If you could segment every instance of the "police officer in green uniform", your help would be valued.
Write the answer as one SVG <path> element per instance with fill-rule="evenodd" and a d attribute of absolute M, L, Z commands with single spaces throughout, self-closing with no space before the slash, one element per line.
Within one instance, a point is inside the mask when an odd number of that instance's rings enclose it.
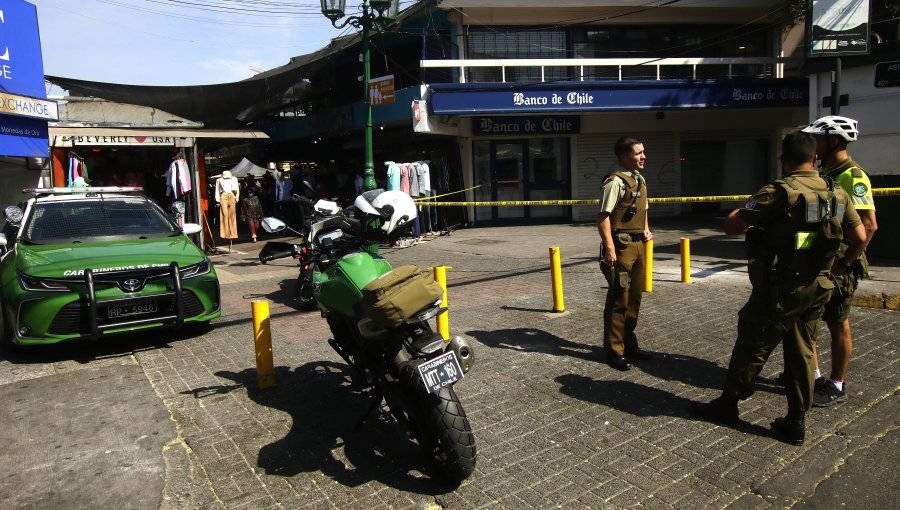
<path fill-rule="evenodd" d="M 608 176 L 604 182 L 601 209 L 597 216 L 597 224 L 601 239 L 600 265 L 608 284 L 604 315 L 603 342 L 608 364 L 619 371 L 631 369 L 630 359 L 648 360 L 652 358 L 651 354 L 640 349 L 635 332 L 645 280 L 644 271 L 644 242 L 652 239 L 647 217 L 647 191 L 646 182 L 640 172 L 644 167 L 646 157 L 642 140 L 631 137 L 622 137 L 615 144 L 614 149 L 620 168 Z"/>
<path fill-rule="evenodd" d="M 857 140 L 859 135 L 857 122 L 850 118 L 839 116 L 828 116 L 818 119 L 802 131 L 815 135 L 817 142 L 817 152 L 821 161 L 820 173 L 831 178 L 848 193 L 866 231 L 866 247 L 878 229 L 871 183 L 865 170 L 852 160 L 846 148 L 849 143 Z M 853 342 L 849 319 L 851 304 L 860 278 L 868 278 L 868 264 L 864 253 L 852 267 L 847 267 L 847 274 L 835 276 L 836 289 L 825 309 L 823 316 L 831 335 L 831 372 L 828 378 L 822 377 L 819 368 L 818 357 L 814 349 L 816 379 L 813 405 L 821 408 L 848 400 L 844 379 L 849 366 Z M 842 244 L 842 252 L 846 245 Z"/>
<path fill-rule="evenodd" d="M 739 422 L 737 402 L 753 395 L 755 381 L 767 359 L 779 342 L 783 343 L 788 414 L 772 423 L 773 431 L 791 444 L 801 445 L 805 437 L 805 414 L 811 407 L 813 396 L 813 348 L 818 320 L 834 286 L 828 272 L 841 273 L 861 255 L 865 239 L 865 231 L 847 194 L 830 180 L 822 178 L 814 168 L 816 145 L 814 136 L 801 132 L 786 135 L 782 143 L 782 178 L 766 185 L 741 209 L 736 209 L 729 214 L 724 225 L 725 233 L 731 235 L 747 231 L 748 271 L 752 286 L 749 300 L 739 313 L 738 336 L 733 349 L 722 395 L 709 403 L 692 405 L 693 413 L 708 420 L 733 424 Z M 842 259 L 835 259 L 842 237 L 849 243 Z"/>

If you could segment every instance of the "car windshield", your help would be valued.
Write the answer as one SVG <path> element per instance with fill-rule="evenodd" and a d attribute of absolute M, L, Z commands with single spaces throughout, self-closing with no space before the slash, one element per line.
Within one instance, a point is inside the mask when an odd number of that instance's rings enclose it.
<path fill-rule="evenodd" d="M 115 239 L 131 239 L 172 236 L 180 232 L 159 208 L 146 199 L 136 198 L 109 198 L 99 197 L 95 199 L 35 202 L 24 232 L 25 241 L 36 244 L 56 244 L 101 241 Z"/>

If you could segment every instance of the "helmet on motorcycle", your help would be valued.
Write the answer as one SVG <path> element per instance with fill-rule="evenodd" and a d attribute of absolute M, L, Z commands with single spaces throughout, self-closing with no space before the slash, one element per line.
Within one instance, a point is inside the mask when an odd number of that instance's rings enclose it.
<path fill-rule="evenodd" d="M 358 196 L 354 203 L 358 210 L 366 214 L 380 217 L 383 221 L 381 229 L 388 234 L 409 223 L 416 218 L 416 206 L 411 197 L 402 191 L 386 191 L 378 189 L 366 192 Z"/>
<path fill-rule="evenodd" d="M 826 116 L 816 120 L 810 125 L 802 130 L 803 132 L 817 135 L 834 135 L 842 138 L 849 143 L 857 140 L 858 136 L 858 124 L 856 120 L 847 117 L 839 116 Z"/>
<path fill-rule="evenodd" d="M 403 191 L 387 191 L 377 196 L 372 202 L 372 206 L 377 209 L 385 220 L 382 229 L 385 233 L 390 234 L 398 228 L 410 223 L 416 218 L 417 212 L 416 206 L 412 198 Z"/>

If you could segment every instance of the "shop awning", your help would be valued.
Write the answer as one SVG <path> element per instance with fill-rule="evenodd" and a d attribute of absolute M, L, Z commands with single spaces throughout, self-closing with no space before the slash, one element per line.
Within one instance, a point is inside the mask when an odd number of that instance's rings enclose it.
<path fill-rule="evenodd" d="M 49 131 L 49 142 L 52 147 L 99 146 L 120 146 L 143 147 L 161 146 L 176 147 L 191 147 L 198 139 L 239 140 L 268 139 L 268 135 L 261 131 L 248 130 L 190 129 L 177 129 L 106 127 L 88 127 L 50 126 Z"/>
<path fill-rule="evenodd" d="M 268 135 L 262 131 L 250 130 L 204 129 L 166 129 L 144 128 L 69 126 L 49 126 L 49 137 L 81 136 L 162 137 L 185 138 L 216 138 L 249 139 L 269 139 Z"/>

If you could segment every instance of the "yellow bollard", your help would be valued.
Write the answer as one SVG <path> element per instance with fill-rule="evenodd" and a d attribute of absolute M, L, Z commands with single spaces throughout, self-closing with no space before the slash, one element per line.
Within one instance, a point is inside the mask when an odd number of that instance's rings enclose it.
<path fill-rule="evenodd" d="M 690 242 L 689 238 L 680 238 L 681 254 L 681 283 L 691 283 L 690 266 Z"/>
<path fill-rule="evenodd" d="M 564 312 L 565 308 L 563 292 L 560 257 L 560 250 L 558 246 L 549 248 L 551 263 L 552 290 L 553 294 L 553 312 Z"/>
<path fill-rule="evenodd" d="M 441 307 L 448 307 L 448 300 L 446 278 L 446 270 L 453 268 L 450 266 L 434 266 L 434 278 L 443 289 L 442 303 Z M 438 333 L 441 334 L 445 341 L 449 341 L 450 337 L 449 318 L 449 311 L 441 314 L 436 318 Z"/>
<path fill-rule="evenodd" d="M 653 271 L 653 239 L 644 242 L 645 252 L 645 273 L 644 292 L 652 292 L 653 286 L 653 281 L 652 277 Z"/>
<path fill-rule="evenodd" d="M 257 373 L 257 388 L 263 389 L 275 386 L 274 368 L 270 324 L 270 318 L 268 301 L 262 300 L 255 300 L 251 302 L 252 307 Z"/>

